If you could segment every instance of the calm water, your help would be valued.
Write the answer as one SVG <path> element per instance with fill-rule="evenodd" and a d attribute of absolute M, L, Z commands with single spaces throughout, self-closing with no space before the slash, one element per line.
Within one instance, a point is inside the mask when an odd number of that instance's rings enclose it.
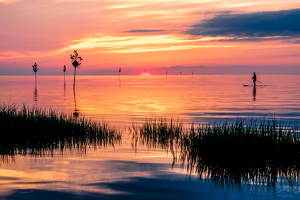
<path fill-rule="evenodd" d="M 61 153 L 57 152 L 50 156 L 26 156 L 16 155 L 12 157 L 2 156 L 0 170 L 0 198 L 7 199 L 29 198 L 60 199 L 86 198 L 93 199 L 104 198 L 121 199 L 236 199 L 300 199 L 298 187 L 292 187 L 284 180 L 278 182 L 275 190 L 262 185 L 242 184 L 240 188 L 232 187 L 228 189 L 221 187 L 217 187 L 207 178 L 199 180 L 196 174 L 188 175 L 186 169 L 179 163 L 172 167 L 173 156 L 165 150 L 149 148 L 140 144 L 137 150 L 132 148 L 130 135 L 127 131 L 132 122 L 142 122 L 147 118 L 158 118 L 163 117 L 183 120 L 185 125 L 219 121 L 227 119 L 246 118 L 252 119 L 273 117 L 292 125 L 300 125 L 300 75 L 261 75 L 257 77 L 263 84 L 258 85 L 255 91 L 252 86 L 244 87 L 243 83 L 251 85 L 251 76 L 239 75 L 223 75 L 183 76 L 77 76 L 75 94 L 73 90 L 73 76 L 66 76 L 65 81 L 63 76 L 38 76 L 36 85 L 33 76 L 0 76 L 0 101 L 9 104 L 15 104 L 20 107 L 24 104 L 30 106 L 36 105 L 43 108 L 51 108 L 69 113 L 74 113 L 100 121 L 104 120 L 110 125 L 124 130 L 125 134 L 122 144 L 114 146 L 100 147 L 83 152 L 73 151 Z"/>
<path fill-rule="evenodd" d="M 251 76 L 240 75 L 227 76 L 206 75 L 204 76 L 121 76 L 78 76 L 76 80 L 76 88 L 74 97 L 73 76 L 67 76 L 65 80 L 63 76 L 37 76 L 37 83 L 35 88 L 34 77 L 26 76 L 0 76 L 0 83 L 1 101 L 22 106 L 23 104 L 31 106 L 36 105 L 43 107 L 72 113 L 76 109 L 79 114 L 99 120 L 105 120 L 117 126 L 129 125 L 134 121 L 142 121 L 146 118 L 155 117 L 179 118 L 186 123 L 214 121 L 218 119 L 243 117 L 250 118 L 273 116 L 287 120 L 298 120 L 300 115 L 300 75 L 291 76 L 263 75 L 257 77 L 263 84 L 257 86 L 255 92 L 252 86 L 243 88 L 243 84 L 251 84 Z"/>

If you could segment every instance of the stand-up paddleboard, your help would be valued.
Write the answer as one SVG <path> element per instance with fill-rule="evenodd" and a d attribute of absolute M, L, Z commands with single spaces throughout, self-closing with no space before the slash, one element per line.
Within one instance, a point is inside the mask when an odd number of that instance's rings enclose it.
<path fill-rule="evenodd" d="M 253 87 L 255 85 L 251 85 L 243 84 L 244 87 L 251 87 L 249 86 Z M 256 85 L 256 87 L 263 87 L 268 85 Z"/>

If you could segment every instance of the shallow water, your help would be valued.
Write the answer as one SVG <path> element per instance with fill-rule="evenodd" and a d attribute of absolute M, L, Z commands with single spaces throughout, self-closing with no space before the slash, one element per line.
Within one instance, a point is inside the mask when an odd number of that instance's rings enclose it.
<path fill-rule="evenodd" d="M 109 198 L 116 199 L 197 199 L 298 199 L 300 195 L 297 187 L 292 187 L 284 180 L 278 180 L 275 189 L 262 185 L 255 187 L 255 184 L 242 184 L 240 188 L 234 187 L 228 188 L 214 185 L 209 177 L 199 180 L 196 173 L 189 175 L 185 167 L 178 163 L 172 167 L 173 159 L 171 153 L 159 148 L 150 148 L 140 144 L 136 150 L 132 147 L 130 134 L 126 131 L 132 122 L 143 122 L 146 118 L 161 117 L 172 118 L 182 120 L 186 126 L 195 123 L 215 122 L 219 120 L 234 119 L 238 117 L 252 119 L 273 117 L 293 125 L 299 125 L 300 107 L 300 75 L 261 75 L 257 77 L 260 82 L 254 91 L 253 86 L 244 87 L 243 84 L 251 85 L 251 77 L 243 75 L 221 75 L 185 76 L 76 76 L 75 94 L 73 88 L 73 76 L 51 76 L 38 76 L 36 84 L 33 76 L 0 76 L 0 101 L 9 104 L 15 104 L 20 107 L 24 104 L 30 106 L 36 105 L 43 108 L 52 108 L 56 110 L 71 113 L 77 112 L 79 115 L 106 122 L 123 130 L 126 134 L 120 145 L 92 148 L 84 152 L 74 150 L 61 152 L 56 150 L 53 155 L 27 156 L 18 155 L 2 157 L 0 169 L 0 197 L 4 199 L 30 198 L 59 199 L 70 199 L 74 198 L 85 199 Z"/>
<path fill-rule="evenodd" d="M 243 84 L 252 84 L 249 76 L 241 75 L 221 75 L 183 76 L 76 76 L 75 96 L 73 88 L 73 76 L 67 76 L 64 81 L 64 76 L 38 76 L 36 86 L 32 76 L 0 76 L 0 82 L 1 102 L 19 105 L 36 105 L 43 108 L 49 108 L 72 113 L 75 109 L 81 115 L 99 120 L 105 120 L 117 126 L 129 125 L 134 121 L 144 121 L 145 118 L 156 117 L 178 118 L 188 124 L 193 123 L 214 121 L 218 119 L 224 119 L 241 117 L 246 118 L 268 117 L 272 116 L 289 121 L 298 120 L 300 115 L 300 75 L 261 75 L 257 78 L 264 84 L 258 83 L 255 92 L 253 86 L 244 87 Z"/>

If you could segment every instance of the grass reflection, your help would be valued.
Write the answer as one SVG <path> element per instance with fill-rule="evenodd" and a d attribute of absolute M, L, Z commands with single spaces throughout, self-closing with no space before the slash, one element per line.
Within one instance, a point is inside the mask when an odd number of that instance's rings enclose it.
<path fill-rule="evenodd" d="M 182 123 L 167 122 L 164 118 L 159 120 L 146 120 L 142 126 L 138 127 L 134 125 L 131 131 L 133 134 L 133 143 L 136 148 L 138 143 L 144 144 L 151 148 L 160 148 L 171 151 L 174 159 L 174 163 L 177 162 L 187 166 L 188 173 L 197 173 L 200 178 L 207 178 L 215 187 L 226 189 L 241 188 L 243 184 L 255 186 L 261 185 L 275 191 L 276 184 L 286 181 L 291 186 L 298 185 L 298 180 L 300 176 L 300 144 L 298 131 L 288 128 L 282 124 L 277 124 L 275 120 L 268 120 L 246 122 L 242 118 L 233 122 L 226 122 L 218 124 L 209 124 L 201 125 L 197 128 L 192 127 L 188 130 L 182 128 Z"/>
<path fill-rule="evenodd" d="M 107 123 L 100 123 L 92 121 L 83 117 L 77 119 L 69 115 L 62 113 L 60 114 L 50 109 L 48 110 L 35 107 L 31 108 L 24 106 L 20 109 L 13 105 L 6 105 L 4 104 L 0 106 L 0 126 L 1 132 L 0 137 L 1 155 L 12 155 L 16 153 L 24 155 L 33 155 L 52 154 L 54 150 L 64 151 L 66 149 L 73 149 L 81 151 L 85 151 L 87 147 L 113 145 L 121 142 L 121 132 L 113 128 L 108 127 Z"/>

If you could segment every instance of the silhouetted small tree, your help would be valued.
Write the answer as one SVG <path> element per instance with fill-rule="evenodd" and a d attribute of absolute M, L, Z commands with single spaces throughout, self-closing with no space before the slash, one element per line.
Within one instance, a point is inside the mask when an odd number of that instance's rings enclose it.
<path fill-rule="evenodd" d="M 72 64 L 73 65 L 75 69 L 74 74 L 74 87 L 75 85 L 76 69 L 77 69 L 81 63 L 82 59 L 83 60 L 82 58 L 78 56 L 78 54 L 76 50 L 74 50 L 74 55 L 70 55 L 70 57 Z"/>
<path fill-rule="evenodd" d="M 35 73 L 35 82 L 36 80 L 36 73 L 39 69 L 36 63 L 33 65 L 32 66 L 33 70 Z"/>

